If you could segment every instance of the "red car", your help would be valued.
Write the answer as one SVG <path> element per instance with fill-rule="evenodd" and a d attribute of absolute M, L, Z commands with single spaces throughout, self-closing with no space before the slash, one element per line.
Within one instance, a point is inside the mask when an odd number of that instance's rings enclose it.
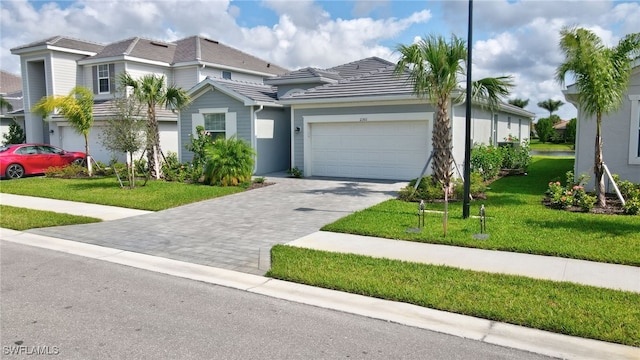
<path fill-rule="evenodd" d="M 57 147 L 45 144 L 11 144 L 13 145 L 0 146 L 0 175 L 12 179 L 20 178 L 26 175 L 40 174 L 44 173 L 47 168 L 54 166 L 62 166 L 74 163 L 84 165 L 86 157 L 85 153 L 81 152 L 74 152 L 66 151 Z"/>

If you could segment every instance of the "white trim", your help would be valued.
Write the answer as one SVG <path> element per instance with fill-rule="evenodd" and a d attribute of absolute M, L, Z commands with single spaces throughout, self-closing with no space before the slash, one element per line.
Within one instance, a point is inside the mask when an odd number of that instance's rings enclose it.
<path fill-rule="evenodd" d="M 628 95 L 629 99 L 631 102 L 630 127 L 629 136 L 629 152 L 628 163 L 631 165 L 640 165 L 640 158 L 638 155 L 638 147 L 640 146 L 640 142 L 638 133 L 640 130 L 640 95 Z"/>
<path fill-rule="evenodd" d="M 302 134 L 304 138 L 303 147 L 304 177 L 311 176 L 313 173 L 312 164 L 311 143 L 312 125 L 314 123 L 374 122 L 407 121 L 427 121 L 428 129 L 428 134 L 432 133 L 433 120 L 434 112 L 412 112 L 408 113 L 375 113 L 353 114 L 327 115 L 320 115 L 302 116 L 303 122 Z M 292 157 L 294 153 L 294 149 L 292 147 Z M 292 113 L 292 125 L 294 118 Z"/>
<path fill-rule="evenodd" d="M 294 168 L 295 166 L 295 125 L 294 127 L 295 122 L 294 111 L 293 107 L 291 108 L 290 109 L 290 142 L 291 146 L 290 153 L 290 168 Z"/>
<path fill-rule="evenodd" d="M 398 120 L 405 121 L 414 121 L 429 120 L 429 116 L 433 117 L 434 112 L 412 112 L 410 113 L 380 113 L 358 114 L 323 115 L 303 116 L 303 122 L 306 126 L 307 123 L 326 122 L 362 122 L 385 121 L 394 121 Z"/>
<path fill-rule="evenodd" d="M 228 108 L 202 108 L 198 110 L 200 114 L 204 114 L 205 113 L 209 114 L 214 113 L 228 113 Z"/>

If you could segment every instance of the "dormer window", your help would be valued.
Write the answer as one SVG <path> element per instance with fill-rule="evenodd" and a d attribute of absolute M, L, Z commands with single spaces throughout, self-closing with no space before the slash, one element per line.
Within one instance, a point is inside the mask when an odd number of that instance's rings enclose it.
<path fill-rule="evenodd" d="M 229 71 L 222 71 L 222 78 L 225 79 L 231 79 L 231 72 Z"/>

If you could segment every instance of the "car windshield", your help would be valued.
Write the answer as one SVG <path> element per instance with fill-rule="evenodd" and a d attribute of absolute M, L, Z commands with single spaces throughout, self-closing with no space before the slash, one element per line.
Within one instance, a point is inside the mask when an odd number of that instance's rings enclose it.
<path fill-rule="evenodd" d="M 7 151 L 10 147 L 11 146 L 0 146 L 0 153 Z"/>

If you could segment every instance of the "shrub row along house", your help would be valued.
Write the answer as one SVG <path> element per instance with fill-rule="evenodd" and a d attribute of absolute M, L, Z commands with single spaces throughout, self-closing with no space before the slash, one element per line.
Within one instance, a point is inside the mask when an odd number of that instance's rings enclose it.
<path fill-rule="evenodd" d="M 407 74 L 398 76 L 394 72 L 395 64 L 375 56 L 326 69 L 306 68 L 291 71 L 210 39 L 194 36 L 172 42 L 163 42 L 140 38 L 127 39 L 106 45 L 59 36 L 11 49 L 12 54 L 20 55 L 24 96 L 24 126 L 28 142 L 46 142 L 71 150 L 83 150 L 83 138 L 74 132 L 64 118 L 54 115 L 47 121 L 29 110 L 42 96 L 65 95 L 75 86 L 80 85 L 93 90 L 95 97 L 94 115 L 95 124 L 90 136 L 92 155 L 95 159 L 106 162 L 113 156 L 99 144 L 100 129 L 114 114 L 110 112 L 119 74 L 126 72 L 136 78 L 151 73 L 164 75 L 169 83 L 188 90 L 192 100 L 188 107 L 178 112 L 158 108 L 162 150 L 176 152 L 181 161 L 191 161 L 193 155 L 185 147 L 199 124 L 213 136 L 238 137 L 248 142 L 257 152 L 255 175 L 261 175 L 296 167 L 306 176 L 323 176 L 405 180 L 418 177 L 432 151 L 431 138 L 435 106 L 415 96 Z M 499 109 L 492 111 L 474 105 L 472 112 L 472 138 L 475 143 L 496 144 L 507 138 L 527 139 L 534 114 L 509 104 L 500 104 Z M 451 104 L 452 153 L 461 174 L 464 157 L 465 121 L 465 103 Z"/>

